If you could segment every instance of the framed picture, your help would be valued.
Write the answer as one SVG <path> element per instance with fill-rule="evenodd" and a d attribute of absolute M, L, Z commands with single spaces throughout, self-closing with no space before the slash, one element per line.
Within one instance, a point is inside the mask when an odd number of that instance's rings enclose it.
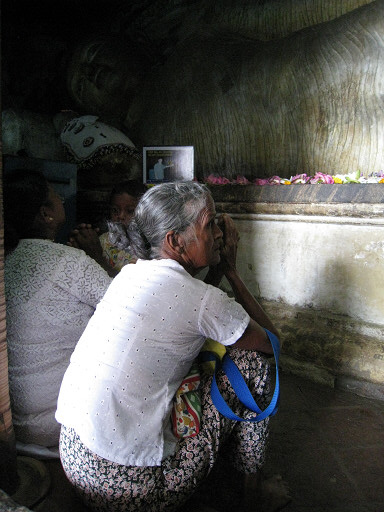
<path fill-rule="evenodd" d="M 154 184 L 163 182 L 181 180 L 186 181 L 190 181 L 194 179 L 194 146 L 151 146 L 149 147 L 143 147 L 143 183 Z"/>

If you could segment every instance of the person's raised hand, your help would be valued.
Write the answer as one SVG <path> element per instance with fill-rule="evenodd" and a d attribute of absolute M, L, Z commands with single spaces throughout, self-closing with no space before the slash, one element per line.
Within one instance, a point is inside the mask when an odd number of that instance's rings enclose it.
<path fill-rule="evenodd" d="M 91 224 L 82 223 L 77 226 L 70 234 L 68 244 L 69 245 L 76 248 L 81 249 L 98 262 L 101 261 L 102 255 L 102 248 L 100 242 L 98 233 L 99 229 L 94 229 Z"/>
<path fill-rule="evenodd" d="M 229 271 L 236 269 L 237 251 L 239 239 L 240 239 L 239 234 L 234 222 L 231 217 L 227 214 L 221 214 L 218 219 L 218 227 L 222 230 L 223 234 L 223 244 L 220 252 L 221 256 L 221 260 L 219 264 L 220 268 L 224 274 Z"/>

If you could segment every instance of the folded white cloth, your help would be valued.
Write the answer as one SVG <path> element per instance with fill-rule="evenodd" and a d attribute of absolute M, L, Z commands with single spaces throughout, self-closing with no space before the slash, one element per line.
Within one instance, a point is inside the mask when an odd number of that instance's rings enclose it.
<path fill-rule="evenodd" d="M 55 459 L 59 458 L 59 446 L 51 447 L 47 447 L 35 444 L 27 444 L 17 441 L 16 446 L 17 454 L 20 455 L 33 457 L 39 459 Z"/>

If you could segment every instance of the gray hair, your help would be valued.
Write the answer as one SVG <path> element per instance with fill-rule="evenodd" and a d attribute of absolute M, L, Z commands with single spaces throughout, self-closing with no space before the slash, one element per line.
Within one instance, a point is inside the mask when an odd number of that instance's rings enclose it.
<path fill-rule="evenodd" d="M 156 185 L 148 190 L 141 198 L 135 210 L 134 216 L 126 229 L 122 226 L 110 225 L 110 240 L 119 247 L 135 254 L 139 259 L 153 259 L 158 258 L 167 232 L 173 231 L 182 235 L 187 229 L 195 224 L 201 211 L 211 196 L 207 187 L 197 182 L 185 182 L 179 181 Z"/>

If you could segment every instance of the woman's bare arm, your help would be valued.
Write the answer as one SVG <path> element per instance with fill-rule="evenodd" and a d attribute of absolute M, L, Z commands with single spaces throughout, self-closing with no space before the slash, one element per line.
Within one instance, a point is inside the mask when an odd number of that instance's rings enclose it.
<path fill-rule="evenodd" d="M 216 271 L 221 272 L 227 279 L 232 289 L 236 301 L 242 305 L 251 318 L 249 325 L 239 340 L 232 346 L 238 348 L 262 351 L 269 354 L 273 354 L 273 349 L 265 332 L 264 327 L 279 337 L 279 332 L 254 296 L 250 292 L 240 276 L 236 267 L 237 253 L 237 249 L 239 238 L 238 232 L 233 221 L 229 216 L 224 214 L 219 219 L 219 226 L 222 230 L 224 235 L 224 242 L 221 254 L 221 261 Z"/>

